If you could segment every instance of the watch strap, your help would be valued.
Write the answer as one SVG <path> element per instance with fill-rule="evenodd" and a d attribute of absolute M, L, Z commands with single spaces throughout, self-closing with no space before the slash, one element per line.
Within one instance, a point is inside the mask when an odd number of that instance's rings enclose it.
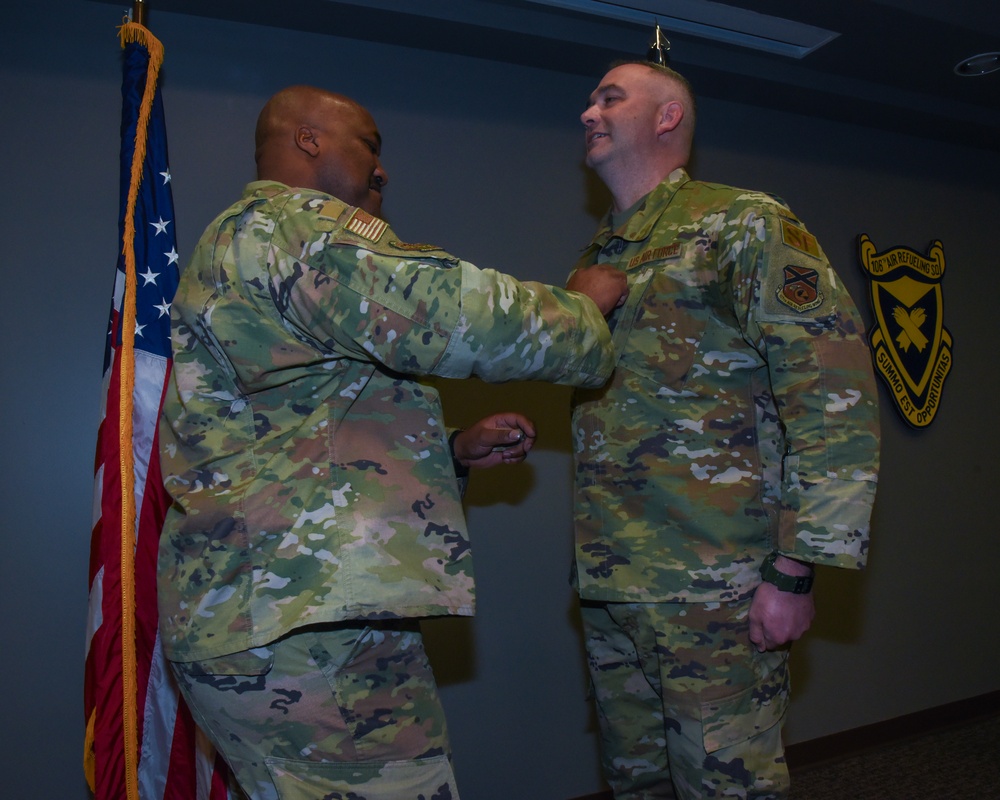
<path fill-rule="evenodd" d="M 806 594 L 811 591 L 814 578 L 813 574 L 802 576 L 792 576 L 778 570 L 775 563 L 778 553 L 772 552 L 764 560 L 760 568 L 760 573 L 763 580 L 775 586 L 781 591 L 789 592 L 795 594 Z"/>

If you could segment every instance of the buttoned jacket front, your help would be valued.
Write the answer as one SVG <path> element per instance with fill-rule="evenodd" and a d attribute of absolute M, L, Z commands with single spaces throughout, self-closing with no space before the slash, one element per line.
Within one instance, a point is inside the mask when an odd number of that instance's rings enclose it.
<path fill-rule="evenodd" d="M 809 562 L 856 568 L 865 563 L 878 463 L 878 399 L 863 327 L 857 309 L 814 238 L 784 203 L 766 194 L 691 180 L 684 170 L 676 170 L 615 230 L 607 219 L 579 264 L 610 263 L 628 273 L 629 301 L 611 319 L 618 362 L 608 386 L 574 393 L 576 580 L 583 598 L 607 601 L 723 601 L 746 596 L 760 583 L 759 564 L 772 550 Z"/>

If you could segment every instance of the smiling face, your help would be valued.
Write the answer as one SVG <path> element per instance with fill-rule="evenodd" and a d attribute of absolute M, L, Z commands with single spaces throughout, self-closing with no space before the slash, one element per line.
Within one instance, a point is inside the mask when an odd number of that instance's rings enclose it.
<path fill-rule="evenodd" d="M 656 143 L 656 130 L 657 112 L 663 98 L 663 86 L 647 68 L 639 65 L 627 64 L 616 68 L 607 73 L 596 90 L 591 94 L 588 107 L 580 117 L 586 131 L 587 164 L 599 172 L 618 163 L 628 162 Z"/>
<path fill-rule="evenodd" d="M 628 207 L 632 198 L 637 199 L 657 185 L 671 171 L 687 162 L 693 128 L 693 98 L 684 79 L 674 73 L 639 63 L 626 63 L 610 70 L 589 98 L 588 105 L 580 118 L 585 128 L 586 162 L 602 179 L 615 194 L 617 208 Z"/>

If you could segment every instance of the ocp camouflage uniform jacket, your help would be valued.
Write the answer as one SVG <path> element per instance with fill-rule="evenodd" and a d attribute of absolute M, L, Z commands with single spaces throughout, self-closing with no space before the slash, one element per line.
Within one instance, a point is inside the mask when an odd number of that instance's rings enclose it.
<path fill-rule="evenodd" d="M 878 462 L 877 393 L 862 323 L 854 304 L 815 241 L 785 205 L 765 194 L 691 180 L 679 169 L 658 186 L 618 230 L 610 230 L 610 218 L 585 253 L 579 265 L 608 262 L 628 272 L 630 295 L 611 322 L 619 363 L 606 388 L 575 392 L 573 420 L 576 479 L 576 579 L 581 596 L 591 600 L 641 602 L 722 601 L 744 597 L 759 584 L 759 565 L 771 550 L 808 562 L 855 568 L 865 565 Z"/>
<path fill-rule="evenodd" d="M 473 567 L 463 511 L 437 392 L 409 376 L 478 377 L 494 382 L 530 378 L 576 385 L 601 385 L 614 367 L 610 333 L 595 303 L 581 295 L 479 269 L 436 248 L 402 244 L 384 222 L 321 193 L 257 181 L 208 227 L 182 277 L 172 310 L 174 365 L 160 428 L 163 480 L 174 500 L 161 535 L 158 576 L 161 639 L 168 658 L 180 661 L 203 659 L 260 646 L 301 625 L 349 619 L 473 613 Z"/>

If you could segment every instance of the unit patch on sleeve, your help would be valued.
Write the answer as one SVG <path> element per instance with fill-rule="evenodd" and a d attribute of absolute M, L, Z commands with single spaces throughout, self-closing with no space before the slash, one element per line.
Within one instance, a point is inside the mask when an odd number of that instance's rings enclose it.
<path fill-rule="evenodd" d="M 761 276 L 761 298 L 763 318 L 801 324 L 829 318 L 836 313 L 837 289 L 829 266 L 816 239 L 794 217 L 768 214 L 763 261 L 765 268 Z"/>
<path fill-rule="evenodd" d="M 372 242 L 377 242 L 388 227 L 387 223 L 379 218 L 375 217 L 360 209 L 356 209 L 351 216 L 345 226 L 346 229 L 359 236 Z"/>
<path fill-rule="evenodd" d="M 905 247 L 893 248 L 879 253 L 867 234 L 862 234 L 859 241 L 861 263 L 870 280 L 870 298 L 876 321 L 869 334 L 876 371 L 884 381 L 905 421 L 913 427 L 922 428 L 930 424 L 938 411 L 944 382 L 952 366 L 952 337 L 943 324 L 943 300 L 941 283 L 945 269 L 944 251 L 940 241 L 932 242 L 926 255 Z"/>
<path fill-rule="evenodd" d="M 785 305 L 800 313 L 819 307 L 823 303 L 824 295 L 820 288 L 819 272 L 814 268 L 787 264 L 784 268 L 782 285 L 777 291 L 777 297 Z"/>

